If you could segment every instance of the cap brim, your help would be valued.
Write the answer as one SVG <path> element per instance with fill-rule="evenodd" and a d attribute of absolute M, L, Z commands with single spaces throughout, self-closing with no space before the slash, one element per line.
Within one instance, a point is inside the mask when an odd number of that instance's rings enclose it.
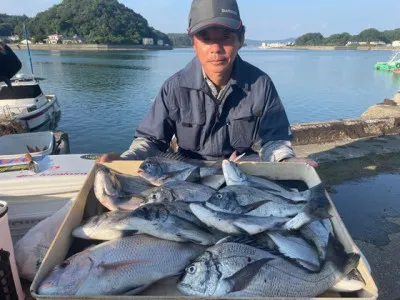
<path fill-rule="evenodd" d="M 231 18 L 219 17 L 215 17 L 217 18 L 208 19 L 198 23 L 191 28 L 189 28 L 188 33 L 190 35 L 194 35 L 207 28 L 214 27 L 222 27 L 235 31 L 240 29 L 242 25 L 242 23 L 240 20 L 236 20 Z"/>

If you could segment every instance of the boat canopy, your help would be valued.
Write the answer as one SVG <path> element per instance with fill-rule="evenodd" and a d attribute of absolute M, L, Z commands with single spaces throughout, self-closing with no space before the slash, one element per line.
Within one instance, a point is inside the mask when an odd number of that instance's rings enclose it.
<path fill-rule="evenodd" d="M 36 98 L 42 94 L 42 91 L 39 85 L 40 84 L 35 84 L 31 85 L 15 85 L 11 88 L 5 85 L 1 86 L 0 93 L 0 100 L 22 99 L 32 98 Z"/>

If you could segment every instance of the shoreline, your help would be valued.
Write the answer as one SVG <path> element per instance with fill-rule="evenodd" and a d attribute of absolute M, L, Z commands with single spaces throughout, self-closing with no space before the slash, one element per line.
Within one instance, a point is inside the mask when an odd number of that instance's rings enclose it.
<path fill-rule="evenodd" d="M 336 51 L 340 50 L 353 51 L 400 51 L 400 47 L 385 47 L 363 46 L 356 47 L 338 46 L 290 46 L 276 47 L 264 48 L 260 48 L 256 46 L 247 46 L 247 48 L 257 49 L 264 50 L 303 50 L 324 51 Z"/>
<path fill-rule="evenodd" d="M 35 50 L 62 51 L 141 51 L 162 50 L 185 49 L 193 48 L 188 46 L 179 46 L 175 47 L 171 46 L 164 46 L 152 45 L 148 46 L 138 45 L 125 45 L 103 44 L 57 44 L 53 45 L 45 44 L 30 44 L 30 49 Z M 243 49 L 275 50 L 297 50 L 320 51 L 336 51 L 340 50 L 351 51 L 400 51 L 400 47 L 385 47 L 363 46 L 356 47 L 338 46 L 286 46 L 282 47 L 260 48 L 256 46 L 244 46 Z M 26 45 L 20 44 L 8 44 L 13 50 L 26 49 Z"/>
<path fill-rule="evenodd" d="M 166 46 L 150 45 L 146 46 L 140 45 L 124 45 L 102 44 L 48 44 L 29 44 L 29 48 L 32 50 L 37 50 L 60 51 L 141 51 L 164 50 L 171 50 L 174 48 L 171 46 Z M 27 47 L 23 44 L 8 44 L 9 47 L 14 50 L 25 50 Z"/>

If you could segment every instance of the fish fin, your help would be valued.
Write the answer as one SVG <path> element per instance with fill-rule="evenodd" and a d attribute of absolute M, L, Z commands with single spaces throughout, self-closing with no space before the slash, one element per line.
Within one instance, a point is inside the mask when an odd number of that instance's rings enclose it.
<path fill-rule="evenodd" d="M 264 244 L 259 241 L 253 236 L 244 235 L 241 235 L 237 236 L 228 236 L 218 241 L 216 244 L 229 243 L 234 243 L 243 244 L 262 250 L 269 252 L 273 254 L 277 254 L 280 253 L 274 250 L 276 249 L 271 248 L 268 244 Z"/>
<path fill-rule="evenodd" d="M 271 202 L 271 200 L 264 200 L 260 201 L 246 205 L 240 207 L 243 209 L 243 213 L 246 214 L 254 210 L 267 203 Z"/>
<path fill-rule="evenodd" d="M 280 229 L 282 224 L 283 224 L 289 220 L 291 219 L 287 218 L 274 218 L 277 220 L 273 223 L 267 222 L 268 217 L 264 218 L 266 219 L 265 222 L 261 216 L 260 218 L 247 220 L 248 219 L 242 218 L 234 221 L 233 224 L 234 225 L 238 228 L 242 229 L 242 231 L 244 231 L 248 234 L 252 235 L 260 233 L 267 230 Z"/>
<path fill-rule="evenodd" d="M 143 197 L 135 195 L 133 196 L 120 197 L 116 199 L 115 203 L 113 203 L 119 210 L 130 211 L 132 211 L 136 209 L 141 206 L 144 202 L 144 197 Z"/>
<path fill-rule="evenodd" d="M 170 149 L 167 149 L 167 150 L 156 155 L 156 157 L 165 158 L 179 161 L 186 162 L 191 158 L 187 157 L 181 153 L 179 152 L 174 152 Z"/>
<path fill-rule="evenodd" d="M 150 285 L 137 285 L 139 286 L 134 286 L 129 288 L 129 289 L 125 291 L 119 292 L 120 295 L 126 295 L 124 296 L 134 295 L 142 291 L 148 287 Z"/>
<path fill-rule="evenodd" d="M 229 282 L 228 283 L 230 287 L 229 293 L 237 292 L 243 290 L 247 287 L 263 266 L 273 259 L 274 258 L 264 258 L 259 260 L 258 260 L 251 263 L 246 266 L 234 274 L 230 277 L 229 277 L 223 280 L 227 282 Z"/>
<path fill-rule="evenodd" d="M 125 267 L 131 265 L 133 265 L 143 263 L 150 262 L 152 261 L 148 259 L 146 260 L 142 260 L 136 259 L 138 260 L 131 260 L 119 261 L 111 263 L 105 263 L 103 262 L 98 265 L 102 270 L 106 272 L 106 271 L 113 270 L 119 268 Z"/>
<path fill-rule="evenodd" d="M 325 190 L 321 183 L 311 189 L 311 197 L 308 203 L 305 207 L 304 212 L 313 220 L 319 220 L 328 219 L 332 217 L 329 213 L 328 211 L 331 206 L 331 205 L 328 199 L 325 194 Z"/>
<path fill-rule="evenodd" d="M 190 242 L 197 244 L 202 244 L 205 242 L 200 239 L 196 239 L 192 237 L 187 237 L 187 233 L 186 235 L 182 233 L 181 229 L 184 229 L 188 231 L 192 231 L 197 229 L 198 231 L 207 232 L 211 234 L 209 230 L 206 228 L 201 227 L 180 217 L 176 216 L 175 217 L 175 225 L 177 231 L 176 235 Z"/>

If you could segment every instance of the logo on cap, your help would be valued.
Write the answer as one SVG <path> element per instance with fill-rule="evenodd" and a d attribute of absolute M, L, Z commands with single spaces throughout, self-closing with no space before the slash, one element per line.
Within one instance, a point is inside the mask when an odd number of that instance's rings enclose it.
<path fill-rule="evenodd" d="M 222 9 L 222 11 L 221 9 L 222 13 L 228 13 L 233 14 L 237 16 L 238 14 L 236 11 L 228 9 Z"/>

